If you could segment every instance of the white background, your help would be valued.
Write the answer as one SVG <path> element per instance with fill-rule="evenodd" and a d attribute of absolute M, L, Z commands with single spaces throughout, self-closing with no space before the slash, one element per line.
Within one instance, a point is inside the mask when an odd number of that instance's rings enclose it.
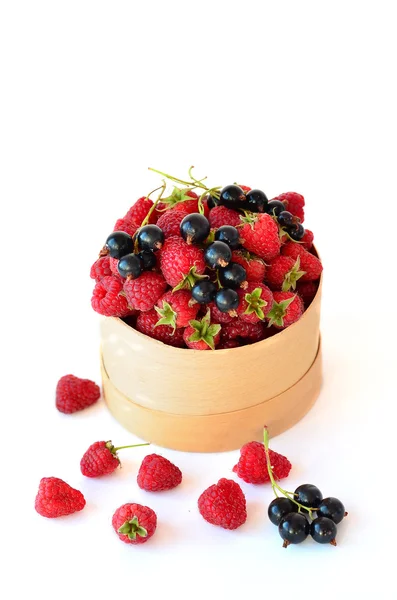
<path fill-rule="evenodd" d="M 177 599 L 293 596 L 391 598 L 391 556 L 395 551 L 395 429 L 393 411 L 396 400 L 396 249 L 396 119 L 394 2 L 176 2 L 4 1 L 0 3 L 1 119 L 0 141 L 2 254 L 0 340 L 3 348 L 1 390 L 2 472 L 1 545 L 5 559 L 0 585 L 7 598 L 173 598 Z M 111 439 L 119 446 L 135 440 L 111 418 L 102 402 L 80 414 L 65 417 L 54 409 L 54 391 L 58 378 L 67 372 L 98 380 L 98 316 L 91 310 L 89 268 L 117 218 L 123 215 L 135 199 L 157 186 L 158 178 L 146 170 L 149 165 L 183 176 L 191 163 L 216 186 L 236 181 L 263 189 L 270 197 L 291 189 L 306 195 L 307 225 L 314 230 L 325 268 L 322 328 L 324 355 L 324 386 L 317 404 L 302 422 L 273 441 L 273 448 L 288 456 L 295 466 L 287 483 L 289 490 L 304 482 L 316 483 L 326 494 L 342 498 L 350 515 L 339 528 L 337 549 L 310 542 L 284 550 L 276 529 L 267 521 L 266 508 L 272 497 L 270 487 L 242 485 L 248 501 L 248 523 L 235 532 L 222 531 L 201 520 L 195 505 L 200 492 L 222 476 L 230 477 L 239 452 L 216 455 L 194 455 L 161 450 L 184 471 L 181 488 L 152 496 L 137 489 L 135 477 L 146 448 L 123 452 L 123 469 L 102 480 L 85 480 L 78 469 L 81 455 L 94 440 Z M 39 481 L 42 476 L 59 476 L 84 492 L 88 503 L 84 512 L 59 520 L 45 520 L 32 509 Z M 141 548 L 123 545 L 109 525 L 113 511 L 127 500 L 147 503 L 158 512 L 159 524 L 155 537 Z"/>

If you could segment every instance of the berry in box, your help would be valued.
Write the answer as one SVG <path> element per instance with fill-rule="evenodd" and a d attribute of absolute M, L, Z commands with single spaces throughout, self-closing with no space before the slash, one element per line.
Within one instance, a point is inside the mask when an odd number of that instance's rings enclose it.
<path fill-rule="evenodd" d="M 177 185 L 167 197 L 165 182 L 153 201 L 149 195 L 139 199 L 115 225 L 91 270 L 95 284 L 91 307 L 103 316 L 101 324 L 101 361 L 104 395 L 110 411 L 128 429 L 137 435 L 158 445 L 181 450 L 211 452 L 235 449 L 253 439 L 261 439 L 263 422 L 273 436 L 289 428 L 302 418 L 316 400 L 321 384 L 320 317 L 322 266 L 313 242 L 313 233 L 304 227 L 304 197 L 291 191 L 269 200 L 263 191 L 234 184 L 210 188 L 190 171 L 188 181 L 160 174 Z"/>

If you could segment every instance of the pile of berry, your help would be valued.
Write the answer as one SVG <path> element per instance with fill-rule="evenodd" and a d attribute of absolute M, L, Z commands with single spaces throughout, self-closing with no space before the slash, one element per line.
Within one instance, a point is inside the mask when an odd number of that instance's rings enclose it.
<path fill-rule="evenodd" d="M 116 224 L 97 260 L 91 268 L 91 276 L 96 282 L 91 302 L 94 310 L 103 315 L 120 317 L 140 332 L 172 346 L 203 350 L 231 348 L 259 341 L 273 335 L 297 321 L 314 298 L 323 267 L 313 248 L 313 233 L 304 227 L 304 197 L 294 192 L 285 193 L 270 201 L 262 191 L 232 184 L 222 188 L 209 188 L 200 180 L 195 179 L 190 169 L 190 182 L 161 174 L 185 187 L 175 187 L 170 196 L 163 198 L 166 187 L 164 183 L 155 203 L 148 197 L 141 197 Z"/>

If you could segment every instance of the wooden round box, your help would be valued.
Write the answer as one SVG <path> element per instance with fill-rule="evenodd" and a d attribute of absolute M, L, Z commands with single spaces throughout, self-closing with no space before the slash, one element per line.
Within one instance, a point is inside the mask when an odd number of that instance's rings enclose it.
<path fill-rule="evenodd" d="M 299 321 L 274 336 L 260 342 L 238 348 L 212 351 L 198 351 L 171 347 L 142 334 L 117 318 L 104 318 L 101 323 L 101 364 L 104 398 L 111 412 L 124 427 L 141 438 L 157 445 L 183 451 L 216 452 L 237 449 L 250 440 L 262 440 L 264 423 L 268 426 L 270 435 L 274 436 L 289 428 L 302 418 L 314 403 L 320 391 L 322 377 L 319 321 L 320 316 L 322 280 L 316 296 Z"/>

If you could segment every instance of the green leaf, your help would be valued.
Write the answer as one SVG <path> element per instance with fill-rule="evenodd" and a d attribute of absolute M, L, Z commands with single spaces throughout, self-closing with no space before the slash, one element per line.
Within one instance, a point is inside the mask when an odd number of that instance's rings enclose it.
<path fill-rule="evenodd" d="M 175 286 L 172 291 L 174 292 L 183 289 L 187 289 L 191 290 L 197 281 L 208 278 L 208 275 L 202 275 L 197 273 L 196 267 L 197 266 L 193 265 L 187 274 L 181 273 L 182 278 L 180 283 Z"/>
<path fill-rule="evenodd" d="M 159 321 L 155 325 L 155 327 L 162 325 L 172 326 L 175 334 L 176 324 L 177 314 L 172 308 L 169 303 L 163 302 L 162 308 L 154 307 L 156 311 L 160 317 Z"/>
<path fill-rule="evenodd" d="M 247 307 L 244 314 L 250 314 L 255 313 L 261 321 L 265 318 L 265 314 L 262 309 L 268 304 L 265 300 L 261 298 L 262 288 L 254 288 L 253 292 L 245 294 L 245 299 L 247 303 Z"/>
<path fill-rule="evenodd" d="M 278 303 L 274 301 L 272 308 L 267 315 L 269 322 L 268 326 L 275 324 L 280 327 L 283 327 L 284 323 L 284 316 L 286 315 L 287 309 L 289 305 L 296 298 L 295 294 L 293 297 L 282 301 Z"/>
<path fill-rule="evenodd" d="M 296 283 L 306 272 L 300 270 L 300 257 L 298 256 L 296 261 L 294 265 L 288 273 L 286 273 L 282 287 L 282 291 L 285 292 L 291 289 L 296 290 Z"/>
<path fill-rule="evenodd" d="M 211 349 L 215 350 L 214 338 L 219 332 L 221 330 L 221 326 L 218 324 L 211 324 L 211 316 L 210 309 L 208 309 L 205 316 L 199 321 L 197 320 L 190 320 L 189 325 L 195 330 L 192 334 L 188 339 L 192 342 L 197 342 L 202 341 L 206 343 Z"/>

